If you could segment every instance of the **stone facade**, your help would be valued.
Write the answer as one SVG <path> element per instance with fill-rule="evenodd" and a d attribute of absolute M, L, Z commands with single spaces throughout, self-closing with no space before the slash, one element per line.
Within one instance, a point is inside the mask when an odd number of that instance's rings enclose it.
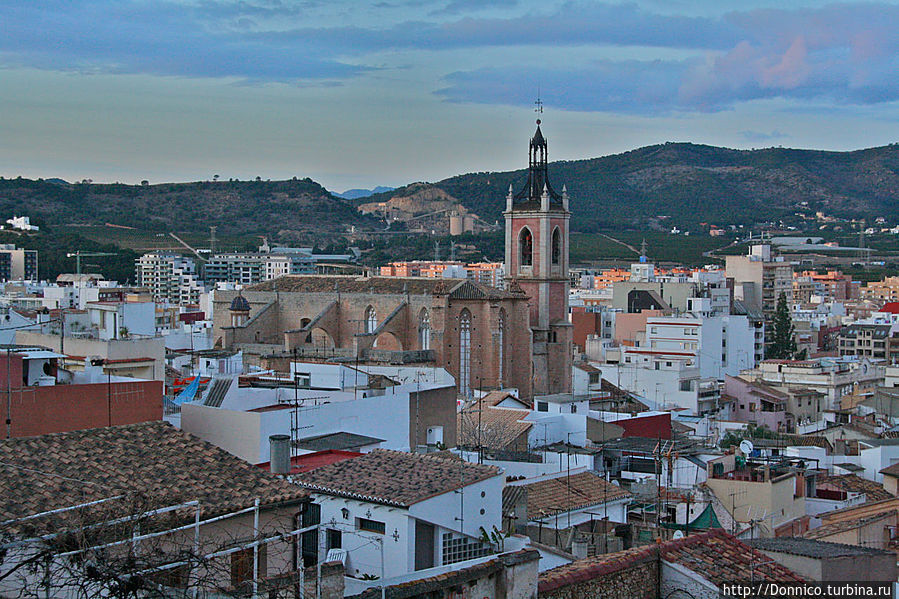
<path fill-rule="evenodd" d="M 409 278 L 326 276 L 288 276 L 244 289 L 241 293 L 250 305 L 249 319 L 240 326 L 232 326 L 229 307 L 237 292 L 219 292 L 215 296 L 214 320 L 216 344 L 227 347 L 255 345 L 289 353 L 295 349 L 303 356 L 314 354 L 365 358 L 387 352 L 402 352 L 415 360 L 446 368 L 456 379 L 459 391 L 466 395 L 474 388 L 516 387 L 524 398 L 532 393 L 530 360 L 521 359 L 520 349 L 531 347 L 527 296 L 522 293 L 497 290 L 470 281 Z"/>
<path fill-rule="evenodd" d="M 568 312 L 569 276 L 569 216 L 567 191 L 563 188 L 562 194 L 557 194 L 549 184 L 547 173 L 547 144 L 540 130 L 538 120 L 538 128 L 530 144 L 530 160 L 527 183 L 524 190 L 516 194 L 510 189 L 507 199 L 505 215 L 505 262 L 507 266 L 507 275 L 512 281 L 510 288 L 521 288 L 530 299 L 529 314 L 533 341 L 534 395 L 571 392 L 572 342 L 573 334 Z"/>

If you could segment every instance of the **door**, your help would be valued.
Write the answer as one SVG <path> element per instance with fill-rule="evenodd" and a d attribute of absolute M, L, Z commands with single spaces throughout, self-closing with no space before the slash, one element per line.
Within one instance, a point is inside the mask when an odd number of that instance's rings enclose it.
<path fill-rule="evenodd" d="M 435 539 L 435 529 L 433 525 L 420 521 L 416 520 L 415 529 L 415 571 L 434 567 Z"/>

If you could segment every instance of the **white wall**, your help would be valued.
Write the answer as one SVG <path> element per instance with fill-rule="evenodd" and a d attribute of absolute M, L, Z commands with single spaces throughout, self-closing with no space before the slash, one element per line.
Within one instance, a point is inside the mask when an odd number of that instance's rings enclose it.
<path fill-rule="evenodd" d="M 269 461 L 268 457 L 263 458 L 261 454 L 261 413 L 237 411 L 211 407 L 193 403 L 184 403 L 181 410 L 181 428 L 253 464 Z M 264 442 L 268 444 L 268 436 Z"/>

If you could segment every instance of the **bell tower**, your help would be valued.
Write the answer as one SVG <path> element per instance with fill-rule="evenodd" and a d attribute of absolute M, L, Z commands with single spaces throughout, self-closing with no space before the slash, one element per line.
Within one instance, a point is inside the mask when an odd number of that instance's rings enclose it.
<path fill-rule="evenodd" d="M 525 187 L 516 194 L 511 186 L 506 200 L 505 221 L 505 261 L 508 279 L 515 281 L 530 298 L 530 327 L 532 332 L 533 374 L 534 395 L 571 392 L 572 330 L 568 318 L 569 277 L 568 272 L 569 250 L 569 221 L 568 196 L 565 186 L 559 194 L 550 185 L 547 170 L 547 142 L 542 133 L 538 118 L 536 132 L 530 141 L 528 175 Z"/>

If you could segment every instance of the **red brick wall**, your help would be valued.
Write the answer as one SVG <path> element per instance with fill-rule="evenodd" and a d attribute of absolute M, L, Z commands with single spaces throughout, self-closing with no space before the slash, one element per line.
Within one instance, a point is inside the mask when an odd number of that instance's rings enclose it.
<path fill-rule="evenodd" d="M 655 415 L 629 419 L 627 420 L 615 421 L 615 424 L 625 429 L 622 437 L 633 437 L 656 438 L 667 440 L 671 439 L 671 417 L 670 413 Z"/>
<path fill-rule="evenodd" d="M 11 437 L 22 437 L 108 426 L 110 422 L 114 425 L 135 423 L 161 419 L 163 387 L 162 381 L 113 382 L 109 387 L 104 383 L 77 385 L 61 385 L 12 389 L 9 399 L 11 404 Z M 5 388 L 0 390 L 0 433 L 6 434 L 5 426 L 7 403 Z"/>
<path fill-rule="evenodd" d="M 573 341 L 582 353 L 585 349 L 586 339 L 588 335 L 597 335 L 601 333 L 601 323 L 602 313 L 578 311 L 572 311 L 573 337 Z"/>

